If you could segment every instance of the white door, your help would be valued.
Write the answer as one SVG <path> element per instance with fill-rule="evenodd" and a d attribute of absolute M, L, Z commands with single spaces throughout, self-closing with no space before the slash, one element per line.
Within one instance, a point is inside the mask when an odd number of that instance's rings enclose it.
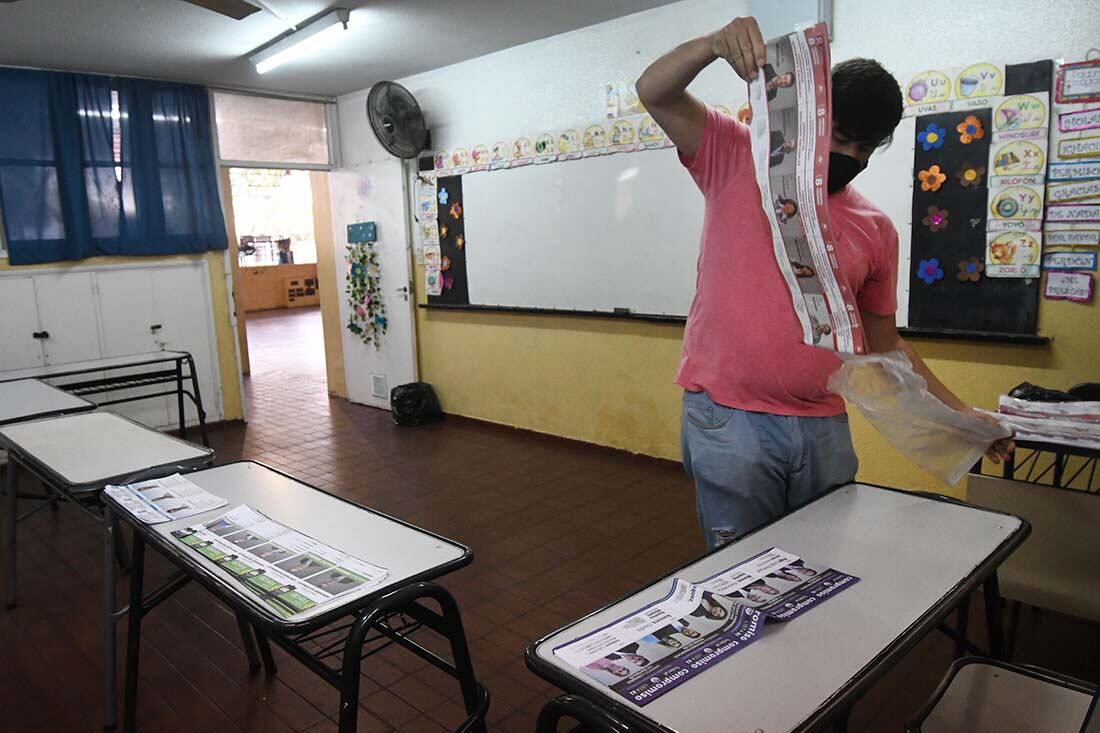
<path fill-rule="evenodd" d="M 44 355 L 41 340 L 34 337 L 41 331 L 38 320 L 34 282 L 30 277 L 20 276 L 0 277 L 0 371 L 28 368 L 43 365 Z"/>
<path fill-rule="evenodd" d="M 206 269 L 200 265 L 157 268 L 150 271 L 157 324 L 161 325 L 158 338 L 166 349 L 188 351 L 194 359 L 201 397 L 209 421 L 219 420 L 221 415 L 221 399 L 215 355 L 210 329 L 211 319 L 211 300 L 206 284 L 208 280 Z M 184 399 L 188 425 L 198 424 L 197 413 L 191 401 Z M 172 404 L 171 413 L 175 420 L 178 407 Z M 189 392 L 192 388 L 190 383 L 184 383 Z"/>
<path fill-rule="evenodd" d="M 334 242 L 342 335 L 348 397 L 353 401 L 388 409 L 390 391 L 393 387 L 417 380 L 415 333 L 411 298 L 410 251 L 406 225 L 407 215 L 403 165 L 400 161 L 377 149 L 377 145 L 371 137 L 368 142 L 376 159 L 330 174 Z M 366 344 L 346 328 L 351 307 L 347 301 L 346 282 L 348 267 L 346 256 L 348 224 L 373 220 L 377 226 L 377 246 L 381 276 L 381 293 L 386 307 L 387 331 L 381 338 L 380 347 Z M 358 142 L 372 134 L 365 128 L 355 133 Z M 343 111 L 341 117 L 342 137 L 345 126 Z"/>
<path fill-rule="evenodd" d="M 93 273 L 86 271 L 45 273 L 35 275 L 35 291 L 41 329 L 50 334 L 43 342 L 47 364 L 58 364 L 96 358 L 101 356 L 93 280 Z"/>
<path fill-rule="evenodd" d="M 147 268 L 119 268 L 95 272 L 104 356 L 119 356 L 160 350 L 156 334 L 157 319 L 154 303 L 152 278 Z M 174 404 L 168 396 L 112 405 L 109 409 L 151 427 L 160 428 L 171 424 L 169 417 L 169 405 L 171 401 L 173 421 L 175 414 Z M 152 391 L 148 386 L 139 390 L 114 390 L 109 399 L 118 399 Z M 166 391 L 172 385 L 157 385 Z"/>

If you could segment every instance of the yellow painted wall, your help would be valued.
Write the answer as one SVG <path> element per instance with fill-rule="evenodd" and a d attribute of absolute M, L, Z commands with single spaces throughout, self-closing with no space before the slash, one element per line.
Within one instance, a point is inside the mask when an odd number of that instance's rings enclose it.
<path fill-rule="evenodd" d="M 318 271 L 316 262 L 307 264 L 292 264 L 272 265 L 240 268 L 240 276 L 244 299 L 244 310 L 248 312 L 287 308 L 286 283 L 287 278 L 303 279 L 307 278 L 316 280 Z"/>
<path fill-rule="evenodd" d="M 679 326 L 591 318 L 418 310 L 417 316 L 420 377 L 434 385 L 447 412 L 652 455 L 678 460 L 680 390 L 674 383 L 683 329 Z M 1055 339 L 1049 347 L 1035 347 L 926 340 L 913 341 L 915 348 L 944 382 L 970 404 L 993 409 L 999 396 L 1023 380 L 1059 389 L 1100 378 L 1100 311 L 1094 306 L 1044 300 L 1040 305 L 1040 332 Z M 961 496 L 964 489 L 948 487 L 922 472 L 893 449 L 856 413 L 851 421 L 854 442 L 861 461 L 860 480 L 907 488 L 930 489 Z M 419 270 L 418 291 L 423 302 L 423 272 Z"/>
<path fill-rule="evenodd" d="M 206 260 L 210 278 L 210 291 L 212 303 L 222 394 L 224 420 L 243 419 L 242 398 L 239 387 L 233 332 L 231 325 L 227 300 L 226 277 L 223 252 L 217 251 L 203 254 L 162 257 L 97 257 L 79 261 L 58 262 L 12 268 L 7 259 L 0 259 L 0 269 L 22 269 L 119 265 L 127 263 L 152 264 L 161 261 L 180 259 L 196 260 L 202 257 Z"/>

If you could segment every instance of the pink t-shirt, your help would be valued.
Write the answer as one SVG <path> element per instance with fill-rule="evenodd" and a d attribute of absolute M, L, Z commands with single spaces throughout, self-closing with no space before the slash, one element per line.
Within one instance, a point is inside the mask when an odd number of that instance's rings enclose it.
<path fill-rule="evenodd" d="M 774 256 L 770 227 L 763 212 L 752 158 L 749 127 L 708 107 L 704 134 L 693 160 L 680 156 L 705 197 L 705 215 L 697 271 L 696 292 L 688 316 L 677 383 L 689 391 L 705 391 L 711 399 L 722 405 L 756 412 L 804 416 L 831 416 L 844 412 L 844 400 L 826 390 L 827 379 L 840 363 L 830 351 L 805 345 L 789 291 Z M 841 273 L 856 296 L 860 310 L 888 316 L 896 311 L 897 233 L 887 216 L 849 186 L 828 198 Z"/>

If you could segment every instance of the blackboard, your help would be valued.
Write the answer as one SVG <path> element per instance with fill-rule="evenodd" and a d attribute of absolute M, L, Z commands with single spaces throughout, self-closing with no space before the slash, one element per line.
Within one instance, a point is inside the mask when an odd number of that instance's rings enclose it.
<path fill-rule="evenodd" d="M 1036 335 L 1039 300 L 1039 279 L 981 277 L 977 282 L 957 278 L 960 262 L 972 256 L 983 262 L 985 254 L 989 170 L 979 185 L 961 186 L 955 176 L 967 163 L 987 167 L 992 134 L 963 145 L 955 127 L 969 115 L 978 116 L 987 132 L 991 131 L 992 109 L 986 109 L 962 110 L 919 116 L 915 122 L 918 133 L 933 124 L 947 131 L 942 148 L 925 151 L 920 143 L 914 147 L 913 176 L 937 164 L 948 177 L 939 191 L 923 191 L 918 181 L 913 188 L 909 306 L 908 324 L 911 329 L 951 331 L 965 337 L 966 332 L 980 332 L 984 334 Z M 1050 91 L 1053 73 L 1052 61 L 1045 61 L 1005 66 L 1005 95 Z M 944 272 L 943 278 L 927 286 L 918 276 L 919 263 L 936 258 Z M 948 227 L 934 232 L 922 223 L 931 205 L 948 210 Z"/>

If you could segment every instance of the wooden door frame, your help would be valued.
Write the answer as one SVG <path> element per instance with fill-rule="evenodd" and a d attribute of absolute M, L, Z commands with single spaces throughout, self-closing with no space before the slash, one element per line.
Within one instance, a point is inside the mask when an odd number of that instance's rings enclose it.
<path fill-rule="evenodd" d="M 231 276 L 233 302 L 237 324 L 237 331 L 240 359 L 241 375 L 250 375 L 250 362 L 249 358 L 246 321 L 247 317 L 244 304 L 238 253 L 239 245 L 235 230 L 235 220 L 229 167 L 219 167 L 220 188 L 222 197 L 222 204 L 226 225 L 228 240 L 228 254 Z"/>

